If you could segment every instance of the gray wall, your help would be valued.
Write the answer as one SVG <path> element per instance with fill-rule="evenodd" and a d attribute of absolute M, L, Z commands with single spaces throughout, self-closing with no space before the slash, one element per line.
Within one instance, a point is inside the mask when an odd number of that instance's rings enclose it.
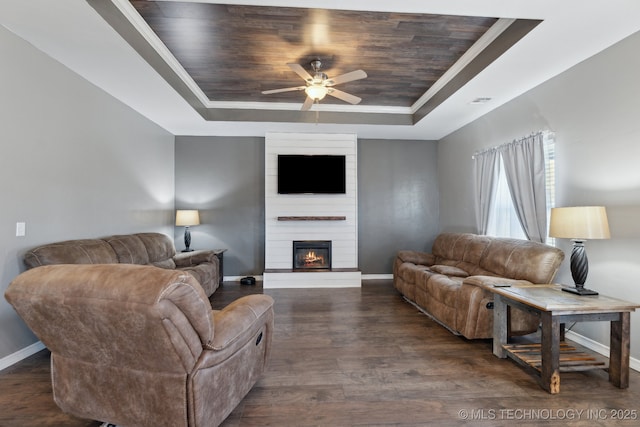
<path fill-rule="evenodd" d="M 264 267 L 264 138 L 224 137 L 208 137 L 178 136 L 175 143 L 176 197 L 176 209 L 200 209 L 201 225 L 191 228 L 192 244 L 193 249 L 210 248 L 224 248 L 228 251 L 224 255 L 224 276 L 262 275 Z M 178 249 L 184 249 L 184 228 L 176 227 L 175 241 Z"/>
<path fill-rule="evenodd" d="M 201 225 L 191 229 L 193 248 L 227 248 L 224 258 L 224 276 L 261 275 L 264 270 L 264 139 L 260 138 L 176 136 L 176 209 L 196 208 L 201 210 Z M 393 256 L 398 249 L 425 249 L 430 247 L 438 226 L 437 147 L 436 142 L 418 141 L 358 140 L 358 177 L 359 267 L 364 274 L 391 274 Z M 179 249 L 183 248 L 183 229 L 177 227 L 175 237 Z"/>
<path fill-rule="evenodd" d="M 373 140 L 358 140 L 358 235 L 359 267 L 364 274 L 388 274 L 392 272 L 392 262 L 397 251 L 402 249 L 425 250 L 430 249 L 439 227 L 439 201 L 437 167 L 437 143 L 433 141 Z"/>
<path fill-rule="evenodd" d="M 636 281 L 640 274 L 640 169 L 637 164 L 640 159 L 640 57 L 640 32 L 567 71 L 445 138 L 439 142 L 440 222 L 442 230 L 474 230 L 472 156 L 475 150 L 501 144 L 538 130 L 548 129 L 556 132 L 556 164 L 557 206 L 603 205 L 607 207 L 612 236 L 611 240 L 593 240 L 586 243 L 589 260 L 589 276 L 586 285 L 608 295 L 640 303 L 640 289 Z M 606 322 L 577 324 L 572 330 L 608 346 L 608 326 Z M 633 357 L 640 358 L 640 313 L 633 313 L 631 351 Z M 569 271 L 570 242 L 559 238 L 558 245 L 568 254 L 556 281 L 573 284 Z"/>
<path fill-rule="evenodd" d="M 173 231 L 174 183 L 174 137 L 0 26 L 0 121 L 2 154 L 0 158 L 0 192 L 2 199 L 0 214 L 0 293 L 3 294 L 11 280 L 23 270 L 22 255 L 26 249 L 44 243 L 66 239 L 93 237 L 138 231 L 159 231 L 171 235 Z M 0 360 L 37 341 L 4 298 L 0 298 Z M 17 221 L 26 222 L 26 237 L 15 237 L 15 231 Z"/>

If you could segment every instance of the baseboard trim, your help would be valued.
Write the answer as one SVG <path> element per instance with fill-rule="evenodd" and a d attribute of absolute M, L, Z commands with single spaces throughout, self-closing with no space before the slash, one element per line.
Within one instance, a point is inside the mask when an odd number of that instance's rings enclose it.
<path fill-rule="evenodd" d="M 16 352 L 5 357 L 0 360 L 0 371 L 1 371 L 17 363 L 38 352 L 46 348 L 44 344 L 40 341 L 37 342 Z"/>
<path fill-rule="evenodd" d="M 362 280 L 382 280 L 393 279 L 393 274 L 363 274 L 362 276 Z"/>
<path fill-rule="evenodd" d="M 596 341 L 572 331 L 568 330 L 565 333 L 565 337 L 605 357 L 609 358 L 610 351 L 610 347 L 604 345 Z M 636 371 L 640 372 L 640 360 L 632 357 L 630 357 L 630 368 Z"/>
<path fill-rule="evenodd" d="M 223 281 L 226 282 L 238 282 L 243 278 L 249 276 L 224 276 Z M 263 281 L 263 276 L 261 275 L 248 275 L 252 277 L 253 277 L 258 281 Z"/>

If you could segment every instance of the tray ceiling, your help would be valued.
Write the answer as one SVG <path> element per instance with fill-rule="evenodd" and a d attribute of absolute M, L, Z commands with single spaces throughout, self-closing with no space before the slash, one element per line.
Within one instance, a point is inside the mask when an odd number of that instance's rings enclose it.
<path fill-rule="evenodd" d="M 292 121 L 306 122 L 357 123 L 411 125 L 417 122 L 539 24 L 540 20 L 519 20 L 488 16 L 474 16 L 238 5 L 187 1 L 168 1 L 116 0 L 109 2 L 93 0 L 91 4 L 206 120 Z M 304 81 L 288 67 L 288 63 L 300 64 L 313 75 L 310 64 L 315 58 L 322 61 L 322 70 L 330 77 L 361 69 L 367 73 L 367 78 L 342 84 L 338 88 L 363 99 L 359 105 L 353 106 L 330 96 L 313 106 L 311 112 L 299 111 L 306 94 L 299 91 L 265 95 L 261 91 L 303 85 Z M 320 117 L 314 110 L 325 111 Z"/>
<path fill-rule="evenodd" d="M 519 96 L 526 96 L 530 90 L 640 30 L 640 1 L 590 0 L 588 9 L 582 0 L 558 0 L 514 1 L 495 0 L 363 1 L 325 0 L 321 3 L 296 0 L 228 0 L 223 3 L 206 0 L 158 1 L 141 2 L 164 23 L 153 30 L 151 15 L 146 20 L 130 0 L 55 0 L 55 7 L 50 0 L 4 0 L 0 2 L 0 25 L 173 135 L 264 136 L 266 132 L 310 132 L 355 133 L 360 138 L 438 140 Z M 306 113 L 300 111 L 304 96 L 300 91 L 265 97 L 259 91 L 304 84 L 286 65 L 287 61 L 303 64 L 307 55 L 324 54 L 325 70 L 329 76 L 362 68 L 369 78 L 344 84 L 337 87 L 364 99 L 356 106 L 328 97 Z M 205 45 L 203 28 L 218 26 L 217 40 Z M 206 46 L 190 66 L 180 57 L 179 50 L 189 53 Z M 207 14 L 201 10 L 222 10 L 225 23 Z M 425 61 L 425 45 L 445 55 L 435 54 Z M 334 50 L 319 49 L 329 35 Z M 175 34 L 181 46 L 172 46 L 167 34 Z M 195 24 L 185 30 L 179 28 L 181 19 Z M 184 4 L 196 12 L 178 14 Z M 229 49 L 230 43 L 240 44 L 240 49 Z M 217 73 L 221 67 L 231 67 L 231 71 Z"/>

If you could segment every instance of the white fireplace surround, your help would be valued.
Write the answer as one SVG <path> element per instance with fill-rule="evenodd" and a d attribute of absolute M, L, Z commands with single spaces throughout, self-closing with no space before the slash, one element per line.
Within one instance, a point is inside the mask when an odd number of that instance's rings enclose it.
<path fill-rule="evenodd" d="M 355 134 L 267 133 L 265 140 L 265 271 L 263 275 L 263 288 L 358 287 L 361 283 L 361 274 L 358 269 L 357 202 L 357 138 Z M 277 159 L 279 154 L 328 155 L 346 155 L 346 194 L 277 194 Z M 332 244 L 332 269 L 328 271 L 293 271 L 293 240 L 330 240 Z"/>

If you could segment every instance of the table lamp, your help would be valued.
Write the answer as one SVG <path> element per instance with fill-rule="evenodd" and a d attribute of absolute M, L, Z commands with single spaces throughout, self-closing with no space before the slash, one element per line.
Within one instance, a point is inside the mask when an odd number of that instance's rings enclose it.
<path fill-rule="evenodd" d="M 185 248 L 182 252 L 187 252 L 194 251 L 190 247 L 191 240 L 191 236 L 189 226 L 200 225 L 199 214 L 199 210 L 176 210 L 176 219 L 175 226 L 185 226 L 185 232 L 184 236 Z"/>
<path fill-rule="evenodd" d="M 565 291 L 581 295 L 599 295 L 596 291 L 584 288 L 588 272 L 588 262 L 584 242 L 590 239 L 610 239 L 610 234 L 605 206 L 581 206 L 577 207 L 551 208 L 551 212 L 549 236 L 557 238 L 568 238 L 574 241 L 570 259 L 570 267 L 572 276 L 575 283 L 575 288 L 561 288 Z"/>

